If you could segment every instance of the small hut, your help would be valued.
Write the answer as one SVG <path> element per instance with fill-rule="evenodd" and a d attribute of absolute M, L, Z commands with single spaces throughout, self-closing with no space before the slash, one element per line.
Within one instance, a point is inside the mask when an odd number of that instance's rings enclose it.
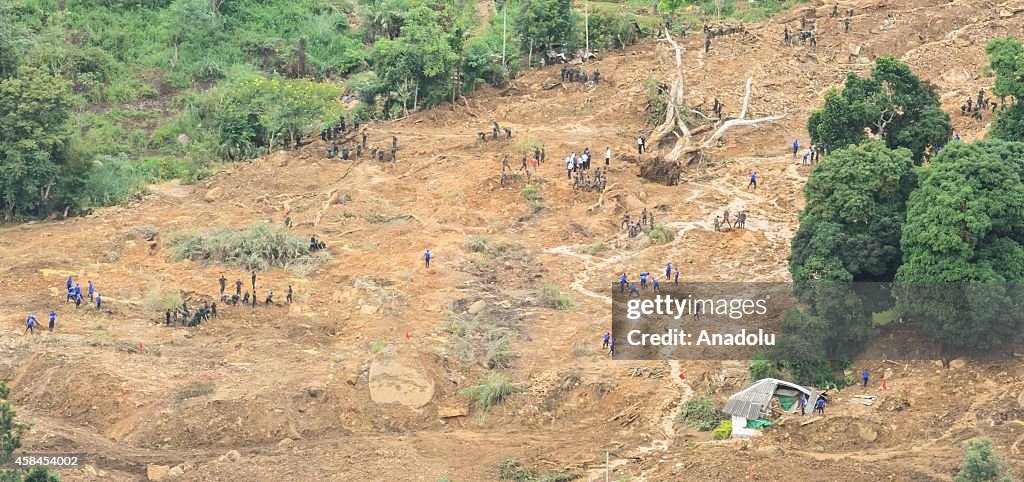
<path fill-rule="evenodd" d="M 794 383 L 772 378 L 767 378 L 758 381 L 730 397 L 722 412 L 731 416 L 732 422 L 732 437 L 742 438 L 749 437 L 757 433 L 757 429 L 770 424 L 769 418 L 782 413 L 801 413 L 798 401 L 801 394 L 805 395 L 808 401 L 806 410 L 810 412 L 817 397 L 811 390 Z M 772 414 L 776 411 L 782 412 L 777 414 Z"/>

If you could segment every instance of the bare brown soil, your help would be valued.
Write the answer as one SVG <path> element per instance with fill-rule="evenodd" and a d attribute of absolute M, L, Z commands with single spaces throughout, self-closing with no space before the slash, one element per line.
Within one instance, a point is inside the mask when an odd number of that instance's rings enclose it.
<path fill-rule="evenodd" d="M 960 461 L 964 439 L 989 435 L 1020 477 L 1024 474 L 1024 410 L 1017 400 L 1024 388 L 1024 368 L 1018 361 L 943 368 L 930 362 L 865 364 L 876 374 L 891 369 L 890 390 L 850 388 L 837 393 L 825 419 L 806 425 L 788 420 L 750 441 L 717 441 L 672 422 L 678 405 L 698 392 L 723 400 L 744 383 L 745 362 L 612 362 L 600 351 L 600 335 L 610 327 L 607 288 L 620 271 L 654 270 L 672 260 L 688 280 L 786 281 L 787 259 L 807 173 L 787 151 L 795 137 L 806 143 L 806 116 L 848 71 L 866 73 L 874 56 L 893 53 L 937 86 L 962 138 L 978 139 L 986 125 L 958 115 L 960 101 L 993 83 L 983 73 L 985 41 L 997 35 L 1024 36 L 1024 3 L 1018 1 L 856 1 L 851 34 L 827 16 L 832 4 L 802 6 L 738 35 L 716 41 L 707 55 L 694 35 L 684 39 L 689 101 L 709 108 L 714 97 L 737 110 L 747 76 L 755 77 L 750 116 L 788 112 L 782 122 L 729 132 L 709 162 L 685 167 L 678 186 L 647 182 L 625 158 L 634 154 L 636 134 L 646 132 L 644 78 L 669 79 L 674 65 L 664 44 L 652 41 L 600 59 L 602 83 L 592 89 L 575 83 L 544 91 L 542 84 L 559 76 L 556 66 L 527 73 L 506 90 L 482 89 L 465 100 L 370 128 L 370 144 L 388 148 L 391 134 L 399 137 L 398 163 L 327 161 L 322 143 L 228 167 L 197 187 L 166 183 L 130 206 L 102 209 L 85 218 L 0 227 L 0 378 L 8 380 L 20 419 L 33 425 L 25 441 L 35 450 L 88 453 L 89 468 L 63 472 L 64 480 L 145 480 L 147 464 L 183 467 L 179 480 L 457 480 L 495 480 L 500 462 L 514 456 L 538 472 L 573 470 L 585 480 L 604 480 L 605 451 L 610 453 L 612 480 L 952 480 Z M 143 299 L 153 290 L 181 291 L 193 304 L 216 297 L 219 275 L 248 282 L 247 274 L 235 269 L 172 261 L 167 239 L 178 231 L 282 221 L 290 213 L 296 234 L 327 240 L 334 259 L 303 278 L 282 269 L 259 274 L 260 297 L 272 288 L 281 302 L 287 284 L 296 287 L 292 306 L 222 307 L 220 318 L 190 330 L 160 326 L 161 314 L 144 310 Z M 484 314 L 507 328 L 517 357 L 504 372 L 527 389 L 485 415 L 457 392 L 485 377 L 488 368 L 449 356 L 446 312 L 463 313 L 477 300 L 485 300 Z M 544 144 L 548 161 L 540 167 L 540 211 L 525 202 L 520 187 L 499 187 L 500 159 L 529 137 Z M 615 150 L 605 195 L 572 191 L 561 158 L 589 146 L 598 166 L 607 145 Z M 644 206 L 677 235 L 667 244 L 628 238 L 619 226 L 625 210 L 636 218 Z M 95 281 L 107 304 L 102 312 L 61 304 L 65 277 Z M 818 18 L 818 48 L 782 46 L 782 22 L 796 23 L 807 8 Z M 59 312 L 57 332 L 23 336 L 25 313 L 34 312 L 41 320 L 54 306 Z M 747 229 L 713 232 L 712 219 L 723 210 L 748 212 Z M 574 302 L 569 311 L 553 310 L 540 299 L 543 284 L 557 284 Z M 514 129 L 514 140 L 480 143 L 474 137 L 494 119 Z M 472 235 L 504 248 L 476 254 L 465 247 Z M 871 408 L 849 402 L 849 396 L 866 392 L 882 397 Z M 156 245 L 131 235 L 138 226 L 157 227 Z M 183 386 L 205 382 L 213 392 L 185 398 Z M 640 364 L 657 369 L 661 376 L 629 376 Z M 761 187 L 745 190 L 750 171 L 758 171 Z M 435 255 L 428 270 L 420 258 L 426 248 Z M 563 383 L 577 369 L 578 382 Z"/>

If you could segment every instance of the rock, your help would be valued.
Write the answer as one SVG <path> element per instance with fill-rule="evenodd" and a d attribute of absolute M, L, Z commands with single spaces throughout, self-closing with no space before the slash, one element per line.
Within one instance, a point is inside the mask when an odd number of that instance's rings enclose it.
<path fill-rule="evenodd" d="M 463 405 L 456 405 L 452 406 L 447 406 L 438 408 L 438 414 L 441 419 L 448 418 L 460 417 L 468 415 L 469 411 L 467 406 Z M 1024 394 L 1021 395 L 1024 397 Z"/>
<path fill-rule="evenodd" d="M 148 464 L 146 469 L 147 479 L 151 481 L 157 481 L 162 480 L 167 477 L 170 467 L 162 465 Z"/>
<path fill-rule="evenodd" d="M 185 472 L 182 466 L 178 465 L 170 469 L 167 474 L 167 478 L 174 478 L 182 476 Z"/>
<path fill-rule="evenodd" d="M 83 471 L 88 475 L 92 477 L 97 477 L 98 475 L 97 471 L 96 470 L 94 466 L 88 464 L 83 467 Z"/>
<path fill-rule="evenodd" d="M 239 452 L 236 450 L 232 450 L 225 454 L 227 458 L 231 461 L 236 461 L 240 460 L 241 456 Z"/>
<path fill-rule="evenodd" d="M 290 438 L 283 438 L 278 444 L 278 448 L 282 450 L 289 450 L 293 448 L 295 444 L 294 440 Z"/>
<path fill-rule="evenodd" d="M 862 50 L 862 46 L 858 45 L 851 45 L 849 49 L 849 53 L 852 55 L 856 56 L 860 55 Z"/>
<path fill-rule="evenodd" d="M 1002 18 L 1010 18 L 1014 16 L 1013 12 L 1009 10 L 1004 9 L 999 12 L 999 17 Z"/>
<path fill-rule="evenodd" d="M 183 146 L 188 144 L 190 141 L 190 137 L 186 134 L 183 133 L 178 136 L 176 140 L 178 144 Z"/>
<path fill-rule="evenodd" d="M 966 365 L 966 361 L 962 359 L 955 359 L 949 362 L 949 368 L 954 369 L 960 369 L 965 367 Z"/>
<path fill-rule="evenodd" d="M 204 197 L 204 201 L 211 203 L 219 200 L 223 193 L 223 189 L 219 187 L 215 187 L 206 192 Z"/>
<path fill-rule="evenodd" d="M 360 307 L 360 313 L 366 315 L 373 315 L 378 311 L 378 307 L 373 305 L 365 304 Z"/>
<path fill-rule="evenodd" d="M 966 83 L 974 79 L 968 70 L 963 68 L 954 68 L 947 71 L 940 75 L 940 78 L 944 81 L 950 83 Z"/>
<path fill-rule="evenodd" d="M 486 302 L 483 300 L 479 300 L 470 305 L 467 311 L 468 314 L 475 315 L 481 312 L 486 306 Z"/>
<path fill-rule="evenodd" d="M 1024 408 L 1024 390 L 1022 390 L 1018 398 L 1018 403 L 1020 407 Z"/>
<path fill-rule="evenodd" d="M 413 408 L 419 408 L 428 404 L 433 397 L 435 390 L 435 382 L 416 355 L 389 350 L 380 353 L 374 358 L 369 367 L 368 382 L 371 400 L 378 404 L 389 404 L 396 403 Z"/>
<path fill-rule="evenodd" d="M 934 363 L 935 366 L 940 368 L 943 367 L 943 363 L 942 360 L 935 360 Z"/>
<path fill-rule="evenodd" d="M 878 439 L 878 435 L 877 431 L 873 428 L 865 425 L 861 425 L 858 431 L 858 434 L 860 438 L 868 442 L 872 442 Z"/>

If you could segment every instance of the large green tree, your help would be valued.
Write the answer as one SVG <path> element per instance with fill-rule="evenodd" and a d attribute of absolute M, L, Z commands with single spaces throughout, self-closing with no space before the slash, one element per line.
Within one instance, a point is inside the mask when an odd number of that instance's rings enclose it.
<path fill-rule="evenodd" d="M 428 105 L 449 97 L 453 86 L 452 74 L 460 59 L 457 51 L 461 48 L 462 30 L 455 3 L 444 0 L 415 0 L 411 8 L 404 16 L 404 22 L 399 36 L 393 40 L 381 40 L 376 43 L 373 55 L 374 70 L 383 82 L 389 101 L 397 99 L 404 110 L 418 107 L 423 99 Z"/>
<path fill-rule="evenodd" d="M 850 358 L 867 342 L 870 332 L 870 315 L 877 307 L 859 294 L 857 282 L 885 282 L 893 279 L 901 257 L 898 244 L 906 213 L 906 201 L 915 185 L 914 164 L 908 149 L 889 149 L 881 141 L 867 141 L 834 152 L 823 160 L 810 175 L 804 189 L 806 205 L 800 216 L 800 226 L 793 240 L 789 263 L 796 295 L 804 305 L 802 309 L 788 314 L 782 326 L 781 350 L 774 354 L 795 378 L 813 383 L 829 372 L 830 360 Z"/>
<path fill-rule="evenodd" d="M 0 205 L 5 221 L 21 214 L 44 214 L 52 204 L 71 201 L 81 182 L 79 166 L 70 161 L 68 150 L 69 137 L 68 122 L 72 105 L 71 93 L 67 83 L 36 68 L 20 67 L 16 76 L 0 81 Z"/>
<path fill-rule="evenodd" d="M 538 51 L 543 52 L 553 45 L 559 44 L 573 46 L 573 28 L 577 23 L 573 14 L 570 0 L 527 0 L 523 6 L 519 16 L 514 20 L 516 30 L 521 40 L 523 51 Z"/>
<path fill-rule="evenodd" d="M 1024 293 L 1019 282 L 1024 281 L 1024 183 L 1021 176 L 1024 165 L 1024 143 L 984 141 L 972 144 L 958 142 L 947 145 L 920 174 L 919 188 L 910 195 L 901 242 L 904 260 L 897 273 L 896 293 L 902 312 L 918 317 L 934 338 L 948 345 L 985 348 L 1016 335 L 1024 324 Z"/>
<path fill-rule="evenodd" d="M 823 108 L 812 112 L 808 122 L 808 129 L 813 143 L 828 146 L 834 150 L 860 142 L 868 137 L 868 132 L 884 140 L 891 149 L 902 147 L 910 150 L 916 162 L 920 162 L 928 146 L 942 147 L 953 133 L 949 115 L 941 110 L 937 91 L 933 85 L 918 78 L 906 64 L 891 56 L 878 58 L 869 76 L 865 78 L 853 73 L 848 74 L 842 91 L 833 89 L 827 94 Z"/>
<path fill-rule="evenodd" d="M 790 269 L 795 282 L 822 280 L 850 282 L 891 282 L 901 259 L 899 240 L 906 213 L 906 201 L 917 183 L 911 154 L 907 149 L 889 149 L 879 141 L 870 141 L 833 152 L 812 171 L 804 188 L 806 205 L 800 216 L 800 226 L 792 242 Z"/>
<path fill-rule="evenodd" d="M 1010 97 L 1017 100 L 1008 106 L 1003 105 L 995 121 L 990 128 L 989 134 L 991 138 L 1013 141 L 1024 141 L 1024 102 L 1020 102 L 1024 97 L 1024 47 L 1020 40 L 1010 37 L 992 39 L 986 46 L 986 52 L 989 56 L 990 66 L 995 73 L 995 83 L 991 90 L 992 94 L 1001 98 L 1003 103 Z"/>

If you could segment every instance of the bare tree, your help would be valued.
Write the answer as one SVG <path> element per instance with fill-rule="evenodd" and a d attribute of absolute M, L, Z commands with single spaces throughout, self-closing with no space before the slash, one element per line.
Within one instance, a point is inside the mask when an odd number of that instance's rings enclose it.
<path fill-rule="evenodd" d="M 666 120 L 652 132 L 649 144 L 656 147 L 668 134 L 675 134 L 677 138 L 676 144 L 666 157 L 670 160 L 678 160 L 683 156 L 691 157 L 697 153 L 712 146 L 721 139 L 728 129 L 739 126 L 752 126 L 767 122 L 777 121 L 785 117 L 786 113 L 754 119 L 747 119 L 753 77 L 747 77 L 746 90 L 739 117 L 722 122 L 710 135 L 699 141 L 695 141 L 686 121 L 690 113 L 701 114 L 687 107 L 685 96 L 685 72 L 683 66 L 683 49 L 671 36 L 669 30 L 665 29 L 665 40 L 670 44 L 674 51 L 677 75 L 670 88 L 666 105 Z"/>

